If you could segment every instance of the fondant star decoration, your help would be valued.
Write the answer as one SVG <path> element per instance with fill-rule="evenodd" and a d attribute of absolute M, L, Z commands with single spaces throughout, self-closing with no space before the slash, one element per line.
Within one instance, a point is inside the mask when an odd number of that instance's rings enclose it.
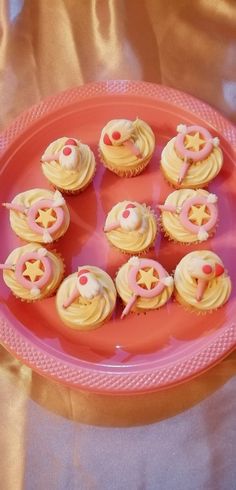
<path fill-rule="evenodd" d="M 45 273 L 44 272 L 40 267 L 41 261 L 39 260 L 37 260 L 33 262 L 26 261 L 25 264 L 26 267 L 23 273 L 23 276 L 27 276 L 29 277 L 31 282 L 33 282 L 37 279 L 36 278 L 41 276 Z"/>
<path fill-rule="evenodd" d="M 52 223 L 56 221 L 56 217 L 51 213 L 53 213 L 53 209 L 51 208 L 49 208 L 45 210 L 41 209 L 38 210 L 39 215 L 37 219 L 36 220 L 35 219 L 36 223 L 42 224 L 44 228 L 48 228 Z"/>
<path fill-rule="evenodd" d="M 209 220 L 210 216 L 206 211 L 206 206 L 204 205 L 202 205 L 198 207 L 193 205 L 192 207 L 191 205 L 191 210 L 189 215 L 189 219 L 190 221 L 194 221 L 198 226 L 201 226 L 204 222 L 205 219 Z"/>
<path fill-rule="evenodd" d="M 207 142 L 203 139 L 201 139 L 199 132 L 197 132 L 193 135 L 186 134 L 185 139 L 184 145 L 186 149 L 190 149 L 195 151 L 199 151 L 202 145 L 206 143 Z"/>
<path fill-rule="evenodd" d="M 146 286 L 148 288 L 146 289 L 151 289 L 153 284 L 158 282 L 158 278 L 154 275 L 154 271 L 153 267 L 147 271 L 143 269 L 140 269 L 139 272 L 140 277 L 138 281 L 137 280 L 137 284 Z"/>

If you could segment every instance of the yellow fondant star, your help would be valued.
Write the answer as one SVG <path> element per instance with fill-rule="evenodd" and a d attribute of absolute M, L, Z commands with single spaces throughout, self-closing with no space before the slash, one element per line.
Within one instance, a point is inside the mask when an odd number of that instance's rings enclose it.
<path fill-rule="evenodd" d="M 148 290 L 152 288 L 152 284 L 158 282 L 158 278 L 155 276 L 154 275 L 154 270 L 155 269 L 151 268 L 147 271 L 146 272 L 143 268 L 139 270 L 140 278 L 137 282 L 137 284 L 142 285 L 142 284 L 146 286 Z"/>
<path fill-rule="evenodd" d="M 48 228 L 49 226 L 49 224 L 51 224 L 56 221 L 56 217 L 52 215 L 53 209 L 51 208 L 49 208 L 45 210 L 41 209 L 38 210 L 39 215 L 37 219 L 35 221 L 38 223 L 42 224 L 44 228 Z"/>
<path fill-rule="evenodd" d="M 40 267 L 40 260 L 36 260 L 36 261 L 32 263 L 28 261 L 25 262 L 26 268 L 24 272 L 23 271 L 23 276 L 28 276 L 32 282 L 35 281 L 36 278 L 43 275 L 44 273 L 44 272 Z"/>
<path fill-rule="evenodd" d="M 210 215 L 205 211 L 206 207 L 205 205 L 202 205 L 198 207 L 193 205 L 192 207 L 191 205 L 191 210 L 189 216 L 189 220 L 191 221 L 195 221 L 197 225 L 201 226 L 202 225 L 204 220 L 210 218 Z"/>
<path fill-rule="evenodd" d="M 201 146 L 206 143 L 206 141 L 200 138 L 200 136 L 199 132 L 197 132 L 193 135 L 186 135 L 185 137 L 185 141 L 184 145 L 186 149 L 190 149 L 195 151 L 199 151 Z"/>

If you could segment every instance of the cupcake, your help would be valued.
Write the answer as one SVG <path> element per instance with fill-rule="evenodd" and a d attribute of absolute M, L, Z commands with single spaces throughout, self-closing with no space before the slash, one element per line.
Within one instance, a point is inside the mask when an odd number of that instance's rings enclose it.
<path fill-rule="evenodd" d="M 224 267 L 222 260 L 214 253 L 208 250 L 201 250 L 192 252 L 183 257 L 177 266 L 174 275 L 175 293 L 175 297 L 178 302 L 188 308 L 201 312 L 214 310 L 225 304 L 228 300 L 231 293 L 231 281 L 229 276 Z"/>
<path fill-rule="evenodd" d="M 73 194 L 83 191 L 92 181 L 96 170 L 96 165 L 94 155 L 88 145 L 82 143 L 74 138 L 62 137 L 52 142 L 46 149 L 41 159 L 42 165 L 42 170 L 45 176 L 54 187 L 64 193 Z"/>
<path fill-rule="evenodd" d="M 3 271 L 3 279 L 14 295 L 24 301 L 30 302 L 52 296 L 56 291 L 64 275 L 64 264 L 61 256 L 54 251 L 49 251 L 37 243 L 29 243 L 27 245 L 14 249 L 7 258 L 5 263 L 0 265 L 0 267 Z"/>
<path fill-rule="evenodd" d="M 175 191 L 168 196 L 164 204 L 158 206 L 161 211 L 161 225 L 165 234 L 169 239 L 186 244 L 202 242 L 206 240 L 215 233 L 218 216 L 217 196 L 202 189 L 197 190 L 189 189 L 182 189 Z"/>
<path fill-rule="evenodd" d="M 155 147 L 155 137 L 153 131 L 147 123 L 137 118 L 134 122 L 126 119 L 117 119 L 109 121 L 102 131 L 99 143 L 99 150 L 101 159 L 105 167 L 121 177 L 132 177 L 141 173 L 148 164 L 153 154 Z"/>
<path fill-rule="evenodd" d="M 202 188 L 208 185 L 217 175 L 220 171 L 223 163 L 223 155 L 219 145 L 219 139 L 211 135 L 208 130 L 200 126 L 191 126 L 179 125 L 177 127 L 178 135 L 170 140 L 162 151 L 161 160 L 161 167 L 164 175 L 168 182 L 175 187 L 182 188 Z"/>
<path fill-rule="evenodd" d="M 135 312 L 143 312 L 159 308 L 167 303 L 173 292 L 173 279 L 158 261 L 147 259 L 141 259 L 137 257 L 132 257 L 118 271 L 115 282 L 118 293 L 124 304 L 126 305 L 123 311 L 121 318 L 127 315 L 130 311 Z"/>
<path fill-rule="evenodd" d="M 57 293 L 56 300 L 56 305 L 59 316 L 65 325 L 75 330 L 91 330 L 99 327 L 107 320 L 111 317 L 116 304 L 116 290 L 113 282 L 109 275 L 100 268 L 93 266 L 84 266 L 78 268 L 77 272 L 70 275 L 63 281 Z"/>
<path fill-rule="evenodd" d="M 64 235 L 68 228 L 70 221 L 70 217 L 68 209 L 64 199 L 59 191 L 54 192 L 44 189 L 35 188 L 21 193 L 15 196 L 11 203 L 4 203 L 3 205 L 10 210 L 10 224 L 13 231 L 21 238 L 26 241 L 46 244 L 57 240 Z"/>
<path fill-rule="evenodd" d="M 124 201 L 115 205 L 108 214 L 105 222 L 104 231 L 110 243 L 115 247 L 126 253 L 133 254 L 140 254 L 148 250 L 154 243 L 157 233 L 157 220 L 152 209 L 145 204 L 141 204 L 137 202 Z"/>

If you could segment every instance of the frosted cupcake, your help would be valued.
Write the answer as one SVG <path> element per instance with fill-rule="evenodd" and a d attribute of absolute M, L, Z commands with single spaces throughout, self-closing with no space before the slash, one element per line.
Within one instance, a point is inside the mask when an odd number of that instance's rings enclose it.
<path fill-rule="evenodd" d="M 41 159 L 42 165 L 42 170 L 45 176 L 52 185 L 63 193 L 74 194 L 82 191 L 92 182 L 96 169 L 96 165 L 94 155 L 88 145 L 82 143 L 74 138 L 62 137 L 52 142 L 46 149 Z"/>
<path fill-rule="evenodd" d="M 175 191 L 168 196 L 164 204 L 158 206 L 161 211 L 161 223 L 165 234 L 169 239 L 186 244 L 201 242 L 206 240 L 215 233 L 218 217 L 217 196 L 204 190 L 181 189 Z"/>
<path fill-rule="evenodd" d="M 222 260 L 212 251 L 204 250 L 192 252 L 185 256 L 179 263 L 176 268 L 174 276 L 175 290 L 175 296 L 177 301 L 186 307 L 201 312 L 214 310 L 225 304 L 228 300 L 231 293 L 231 281 L 229 276 L 224 267 Z"/>
<path fill-rule="evenodd" d="M 217 176 L 221 169 L 223 162 L 223 155 L 219 145 L 219 139 L 211 135 L 207 129 L 197 125 L 191 126 L 179 125 L 177 127 L 178 135 L 170 140 L 164 148 L 161 157 L 161 167 L 167 181 L 175 187 L 182 188 L 201 188 L 206 186 Z"/>
<path fill-rule="evenodd" d="M 31 243 L 24 246 L 14 249 L 7 258 L 4 264 L 0 264 L 0 267 L 3 271 L 3 279 L 14 295 L 24 301 L 30 302 L 43 299 L 53 295 L 56 291 L 64 275 L 64 264 L 62 258 L 55 252 L 48 251 L 39 244 L 35 243 Z"/>
<path fill-rule="evenodd" d="M 141 204 L 137 202 L 124 201 L 115 205 L 108 214 L 106 220 L 104 228 L 107 238 L 111 244 L 123 252 L 131 254 L 139 254 L 148 250 L 154 243 L 157 233 L 157 220 L 153 211 L 145 204 Z"/>
<path fill-rule="evenodd" d="M 107 320 L 111 317 L 116 304 L 116 290 L 113 282 L 109 275 L 98 267 L 92 266 L 84 266 L 79 268 L 77 272 L 69 275 L 62 283 L 57 293 L 56 301 L 56 305 L 58 313 L 63 322 L 69 327 L 75 330 L 91 330 L 99 327 Z"/>
<path fill-rule="evenodd" d="M 135 312 L 143 312 L 159 308 L 166 304 L 173 292 L 173 279 L 159 262 L 149 259 L 141 259 L 137 257 L 133 257 L 119 269 L 115 281 L 118 293 L 125 305 L 121 318 L 127 315 L 130 311 Z"/>
<path fill-rule="evenodd" d="M 59 191 L 54 192 L 44 189 L 39 189 L 35 188 L 21 193 L 15 196 L 11 203 L 4 203 L 3 205 L 10 210 L 10 224 L 13 231 L 22 239 L 29 242 L 34 242 L 47 244 L 57 240 L 64 235 L 68 228 L 70 221 L 70 217 L 68 209 L 64 199 Z"/>
<path fill-rule="evenodd" d="M 155 147 L 155 137 L 153 131 L 147 123 L 137 118 L 134 122 L 126 119 L 117 119 L 109 121 L 102 131 L 99 143 L 100 156 L 104 166 L 116 174 L 121 177 L 132 177 L 141 173 L 148 164 L 153 154 Z"/>

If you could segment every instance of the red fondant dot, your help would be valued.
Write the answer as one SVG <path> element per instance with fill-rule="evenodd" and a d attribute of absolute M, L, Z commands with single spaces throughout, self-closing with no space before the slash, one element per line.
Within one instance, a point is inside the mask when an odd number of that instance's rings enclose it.
<path fill-rule="evenodd" d="M 79 281 L 81 285 L 85 285 L 88 281 L 88 278 L 85 276 L 81 276 L 79 279 Z"/>
<path fill-rule="evenodd" d="M 78 277 L 82 275 L 83 274 L 89 273 L 90 271 L 86 269 L 81 269 L 80 271 L 79 269 L 78 276 Z"/>
<path fill-rule="evenodd" d="M 215 276 L 217 277 L 223 274 L 224 272 L 224 268 L 221 264 L 217 263 L 216 262 L 215 269 Z"/>
<path fill-rule="evenodd" d="M 205 274 L 211 274 L 213 269 L 212 270 L 212 266 L 211 265 L 207 265 L 207 264 L 203 266 L 202 269 Z"/>
<path fill-rule="evenodd" d="M 112 138 L 115 140 L 119 140 L 121 136 L 121 133 L 118 131 L 114 131 L 112 134 Z"/>
<path fill-rule="evenodd" d="M 70 148 L 66 146 L 63 150 L 63 154 L 67 156 L 71 154 L 72 151 L 71 148 Z"/>
<path fill-rule="evenodd" d="M 130 211 L 126 210 L 122 213 L 122 215 L 124 218 L 128 218 L 130 214 Z"/>
<path fill-rule="evenodd" d="M 103 142 L 107 145 L 112 145 L 112 143 L 107 133 L 106 133 L 103 138 Z"/>
<path fill-rule="evenodd" d="M 134 208 L 136 208 L 136 205 L 135 205 L 131 203 L 127 205 L 125 209 Z"/>
<path fill-rule="evenodd" d="M 65 144 L 66 145 L 68 145 L 77 146 L 77 142 L 73 139 L 68 139 Z"/>

